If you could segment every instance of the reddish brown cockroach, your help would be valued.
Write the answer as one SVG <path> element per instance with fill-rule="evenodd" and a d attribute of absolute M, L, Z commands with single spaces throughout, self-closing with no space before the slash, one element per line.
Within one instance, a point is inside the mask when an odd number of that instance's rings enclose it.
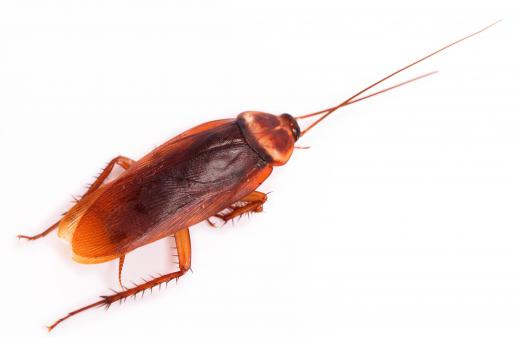
<path fill-rule="evenodd" d="M 213 226 L 210 218 L 215 217 L 226 222 L 245 213 L 260 212 L 267 199 L 266 194 L 255 190 L 270 176 L 274 166 L 284 165 L 291 157 L 296 141 L 337 109 L 433 74 L 429 73 L 362 97 L 365 92 L 401 72 L 448 48 L 493 26 L 495 23 L 431 53 L 383 78 L 355 94 L 340 104 L 324 110 L 294 118 L 290 114 L 275 115 L 263 112 L 249 111 L 240 114 L 235 118 L 208 122 L 193 128 L 168 141 L 137 161 L 121 156 L 113 159 L 77 203 L 56 223 L 38 235 L 18 237 L 30 240 L 41 238 L 57 228 L 59 236 L 70 243 L 74 260 L 80 263 L 93 264 L 119 259 L 119 280 L 122 290 L 111 295 L 104 296 L 98 301 L 71 312 L 48 327 L 49 331 L 66 319 L 88 309 L 100 306 L 108 306 L 112 303 L 180 277 L 190 268 L 191 249 L 189 227 L 206 219 Z M 130 288 L 121 285 L 121 274 L 126 254 L 137 248 L 168 236 L 174 236 L 179 260 L 179 270 L 155 278 Z M 126 170 L 113 180 L 104 182 L 116 164 Z M 302 131 L 297 121 L 318 115 L 320 117 Z"/>

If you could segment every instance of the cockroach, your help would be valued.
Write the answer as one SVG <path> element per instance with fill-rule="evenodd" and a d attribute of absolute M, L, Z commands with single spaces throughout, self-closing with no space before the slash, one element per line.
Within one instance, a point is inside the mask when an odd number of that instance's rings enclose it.
<path fill-rule="evenodd" d="M 212 219 L 217 218 L 224 222 L 248 213 L 261 212 L 268 195 L 256 190 L 272 173 L 273 167 L 283 165 L 291 158 L 296 142 L 310 130 L 338 109 L 433 74 L 429 73 L 370 94 L 365 93 L 372 88 L 411 67 L 495 25 L 499 21 L 447 45 L 393 72 L 365 88 L 339 104 L 321 111 L 294 117 L 286 113 L 279 115 L 255 111 L 242 112 L 235 118 L 211 121 L 192 128 L 161 145 L 137 161 L 121 156 L 112 159 L 85 193 L 63 216 L 60 220 L 36 236 L 18 235 L 21 239 L 34 240 L 45 236 L 57 228 L 59 237 L 70 243 L 73 260 L 85 264 L 95 264 L 119 259 L 119 271 L 118 276 L 121 290 L 70 313 L 48 326 L 49 331 L 65 320 L 79 313 L 94 307 L 105 306 L 181 277 L 191 268 L 191 249 L 189 227 L 205 220 L 215 227 Z M 178 270 L 144 281 L 131 287 L 124 287 L 120 279 L 126 254 L 137 248 L 169 236 L 174 236 L 179 263 Z M 125 170 L 112 181 L 106 181 L 116 164 Z M 319 115 L 316 120 L 302 130 L 298 121 Z"/>

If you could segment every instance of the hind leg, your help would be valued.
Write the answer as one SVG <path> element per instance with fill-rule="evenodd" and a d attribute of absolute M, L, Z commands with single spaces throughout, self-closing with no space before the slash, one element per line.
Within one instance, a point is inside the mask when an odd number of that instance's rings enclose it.
<path fill-rule="evenodd" d="M 99 188 L 104 182 L 110 174 L 114 168 L 116 164 L 126 170 L 132 165 L 135 161 L 129 158 L 122 156 L 118 156 L 110 161 L 93 183 L 82 197 L 82 198 Z"/>
<path fill-rule="evenodd" d="M 45 236 L 51 232 L 58 227 L 60 221 L 57 221 L 57 222 L 42 232 L 33 236 L 23 235 L 17 235 L 17 238 L 21 239 L 25 239 L 30 241 L 35 240 L 41 238 Z"/>
<path fill-rule="evenodd" d="M 191 265 L 191 248 L 190 237 L 188 227 L 174 234 L 179 262 L 179 270 L 174 272 L 159 276 L 144 282 L 144 283 L 136 285 L 132 288 L 125 288 L 121 291 L 107 296 L 101 296 L 102 299 L 86 306 L 71 312 L 48 327 L 49 332 L 50 331 L 63 321 L 79 313 L 92 308 L 102 306 L 108 307 L 113 303 L 119 301 L 121 302 L 131 296 L 135 296 L 141 292 L 143 293 L 147 290 L 152 288 L 179 278 L 189 270 Z"/>
<path fill-rule="evenodd" d="M 83 198 L 100 187 L 112 171 L 116 164 L 120 166 L 126 170 L 135 162 L 133 160 L 123 156 L 118 156 L 110 161 L 86 192 L 79 200 Z M 58 227 L 60 220 L 42 232 L 33 236 L 21 235 L 16 236 L 20 239 L 35 240 L 44 237 Z"/>

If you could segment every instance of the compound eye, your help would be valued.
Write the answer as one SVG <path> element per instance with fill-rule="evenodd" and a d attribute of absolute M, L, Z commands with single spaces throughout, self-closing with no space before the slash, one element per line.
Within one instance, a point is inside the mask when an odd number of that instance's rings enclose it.
<path fill-rule="evenodd" d="M 300 135 L 300 131 L 299 128 L 293 126 L 292 130 L 291 130 L 293 135 L 296 141 L 298 139 Z"/>
<path fill-rule="evenodd" d="M 292 135 L 295 141 L 297 141 L 301 135 L 301 132 L 298 124 L 296 120 L 291 115 L 287 114 L 282 114 L 281 117 L 285 119 L 288 123 L 291 130 Z"/>

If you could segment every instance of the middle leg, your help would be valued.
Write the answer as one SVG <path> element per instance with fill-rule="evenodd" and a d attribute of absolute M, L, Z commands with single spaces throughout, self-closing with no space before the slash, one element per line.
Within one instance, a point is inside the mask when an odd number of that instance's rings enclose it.
<path fill-rule="evenodd" d="M 221 219 L 225 223 L 232 219 L 240 216 L 244 214 L 253 212 L 258 213 L 263 211 L 263 205 L 267 200 L 267 194 L 257 191 L 253 191 L 248 195 L 243 198 L 237 202 L 227 207 L 227 208 L 216 214 L 213 216 Z M 206 221 L 213 227 L 218 227 L 209 219 Z"/>

